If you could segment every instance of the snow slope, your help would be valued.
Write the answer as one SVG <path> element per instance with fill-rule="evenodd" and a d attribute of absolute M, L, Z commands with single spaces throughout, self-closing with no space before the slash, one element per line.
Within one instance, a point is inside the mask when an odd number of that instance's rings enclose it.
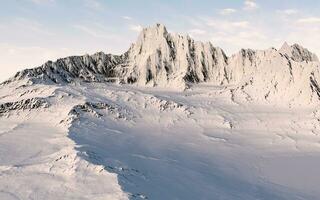
<path fill-rule="evenodd" d="M 1 88 L 1 103 L 15 99 L 20 102 L 21 98 L 44 98 L 48 103 L 47 107 L 20 108 L 3 113 L 0 119 L 1 128 L 0 173 L 0 198 L 5 199 L 138 199 L 233 199 L 237 200 L 270 199 L 288 200 L 297 199 L 316 199 L 320 197 L 319 188 L 319 178 L 317 170 L 320 166 L 319 157 L 319 118 L 316 107 L 308 106 L 297 108 L 290 108 L 282 106 L 271 106 L 267 104 L 253 105 L 234 103 L 225 88 L 207 84 L 201 84 L 183 92 L 125 86 L 101 83 L 87 83 L 80 82 L 64 86 L 42 85 L 27 86 L 29 93 L 23 95 L 27 88 L 13 86 L 10 91 L 5 87 Z"/>
<path fill-rule="evenodd" d="M 0 108 L 0 199 L 6 200 L 27 199 L 128 199 L 126 194 L 122 191 L 117 179 L 117 175 L 105 171 L 101 165 L 94 165 L 82 159 L 81 153 L 75 150 L 76 143 L 68 138 L 68 127 L 60 124 L 60 121 L 67 115 L 73 104 L 78 101 L 72 102 L 67 93 L 54 86 L 37 85 L 27 88 L 16 88 L 15 86 L 11 88 L 0 88 L 0 99 L 1 103 L 9 101 L 16 100 L 20 106 L 13 106 L 8 112 L 4 112 Z M 19 100 L 23 98 L 34 99 L 42 97 L 47 103 L 47 107 L 38 106 L 31 100 Z"/>
<path fill-rule="evenodd" d="M 163 25 L 157 25 L 143 30 L 136 43 L 123 55 L 117 56 L 101 53 L 70 57 L 48 62 L 40 67 L 19 72 L 12 78 L 0 85 L 0 199 L 187 199 L 270 200 L 311 200 L 320 199 L 320 177 L 318 171 L 320 166 L 319 87 L 319 62 L 316 56 L 299 45 L 290 46 L 286 44 L 279 50 L 273 48 L 266 50 L 243 50 L 229 58 L 218 48 L 209 43 L 196 42 L 189 37 L 168 33 Z"/>

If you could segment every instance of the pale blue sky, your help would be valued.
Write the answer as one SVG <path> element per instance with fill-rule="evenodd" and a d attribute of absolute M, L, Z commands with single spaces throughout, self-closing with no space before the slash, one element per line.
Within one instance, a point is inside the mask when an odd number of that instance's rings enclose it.
<path fill-rule="evenodd" d="M 118 54 L 123 52 L 135 41 L 141 27 L 162 23 L 166 25 L 169 31 L 184 34 L 188 34 L 198 40 L 211 41 L 214 45 L 223 48 L 229 55 L 243 48 L 265 49 L 273 46 L 279 48 L 284 41 L 291 43 L 299 43 L 320 55 L 320 0 L 231 0 L 227 1 L 215 0 L 0 0 L 1 4 L 0 11 L 0 82 L 12 75 L 18 70 L 38 66 L 46 61 L 71 55 L 78 55 L 100 51 Z"/>

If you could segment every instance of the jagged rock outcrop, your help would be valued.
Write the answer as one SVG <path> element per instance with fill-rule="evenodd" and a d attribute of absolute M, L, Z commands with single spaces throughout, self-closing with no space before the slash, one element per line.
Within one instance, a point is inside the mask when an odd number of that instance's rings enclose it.
<path fill-rule="evenodd" d="M 1 104 L 0 105 L 0 116 L 11 111 L 28 110 L 42 108 L 48 108 L 50 104 L 49 103 L 46 99 L 42 98 L 32 98 L 30 99 L 26 99 L 15 102 L 9 102 Z"/>
<path fill-rule="evenodd" d="M 50 83 L 67 84 L 77 80 L 93 82 L 116 82 L 122 84 L 133 84 L 141 86 L 157 87 L 165 87 L 185 89 L 191 83 L 209 82 L 216 85 L 232 86 L 230 90 L 233 96 L 237 96 L 249 100 L 261 100 L 271 102 L 281 102 L 285 98 L 287 102 L 297 101 L 310 103 L 319 100 L 320 95 L 319 88 L 320 77 L 319 72 L 319 61 L 316 55 L 296 44 L 289 46 L 286 42 L 279 51 L 273 48 L 265 50 L 259 50 L 243 49 L 234 55 L 227 57 L 223 50 L 208 43 L 196 42 L 188 36 L 168 33 L 164 25 L 158 24 L 156 26 L 143 29 L 138 39 L 127 52 L 119 56 L 109 54 L 97 53 L 93 55 L 75 56 L 59 59 L 55 62 L 50 61 L 37 68 L 24 70 L 18 73 L 12 78 L 3 84 L 6 84 L 16 80 L 27 79 L 33 83 Z"/>
<path fill-rule="evenodd" d="M 166 87 L 166 86 L 184 88 L 188 82 L 193 83 L 208 81 L 213 81 L 219 84 L 227 81 L 226 71 L 224 68 L 227 64 L 227 57 L 223 51 L 209 43 L 196 42 L 188 36 L 184 36 L 168 33 L 166 29 L 163 25 L 158 24 L 154 27 L 145 28 L 140 35 L 136 43 L 132 45 L 128 51 L 122 55 L 117 56 L 100 52 L 93 55 L 75 56 L 59 59 L 55 62 L 50 61 L 39 67 L 32 69 L 27 69 L 17 73 L 14 77 L 4 83 L 6 83 L 27 78 L 34 83 L 44 82 L 57 83 L 69 83 L 77 79 L 85 81 L 95 81 L 100 82 L 107 81 L 132 84 Z"/>
<path fill-rule="evenodd" d="M 128 110 L 118 105 L 104 102 L 96 102 L 98 103 L 90 102 L 85 102 L 84 104 L 80 104 L 73 107 L 71 111 L 69 112 L 67 121 L 65 119 L 64 122 L 67 122 L 79 119 L 84 113 L 87 113 L 95 117 L 99 118 L 105 115 L 107 115 L 115 119 L 132 120 L 132 118 L 134 118 L 133 114 Z"/>
<path fill-rule="evenodd" d="M 289 46 L 286 41 L 280 49 L 279 52 L 280 53 L 284 55 L 297 62 L 304 62 L 302 61 L 309 62 L 319 62 L 319 61 L 316 55 L 301 46 L 297 44 L 290 46 Z"/>
<path fill-rule="evenodd" d="M 115 71 L 115 66 L 123 62 L 125 55 L 121 56 L 117 56 L 103 53 L 104 52 L 100 52 L 93 55 L 75 56 L 64 58 L 59 59 L 55 62 L 49 61 L 39 67 L 31 69 L 27 69 L 17 73 L 14 77 L 4 83 L 4 84 L 9 83 L 13 81 L 28 78 L 31 82 L 36 83 L 57 83 L 61 84 L 66 83 L 70 83 L 76 79 L 80 79 L 84 81 L 95 81 L 99 82 L 106 81 L 113 81 L 113 78 L 120 76 Z"/>
<path fill-rule="evenodd" d="M 219 48 L 215 47 L 210 43 L 196 42 L 188 36 L 184 36 L 168 33 L 166 29 L 163 25 L 158 24 L 156 27 L 148 28 L 143 29 L 136 43 L 132 45 L 128 52 L 128 69 L 127 75 L 132 80 L 140 85 L 185 87 L 186 82 L 195 83 L 207 81 L 213 81 L 219 84 L 227 80 L 225 76 L 225 70 L 224 68 L 227 64 L 227 57 L 223 51 Z"/>
<path fill-rule="evenodd" d="M 289 103 L 290 104 L 309 104 L 313 102 L 319 102 L 320 95 L 316 92 L 318 87 L 318 82 L 313 80 L 320 80 L 319 66 L 319 62 L 312 60 L 305 61 L 306 57 L 296 57 L 297 61 L 290 58 L 287 54 L 283 54 L 282 50 L 277 51 L 276 49 L 268 49 L 270 50 L 259 51 L 255 51 L 255 57 L 252 65 L 247 64 L 243 65 L 243 75 L 236 84 L 236 88 L 233 92 L 239 96 L 241 96 L 248 100 L 254 100 L 271 102 L 275 104 Z M 294 52 L 296 45 L 291 47 Z M 237 68 L 231 65 L 232 70 Z"/>

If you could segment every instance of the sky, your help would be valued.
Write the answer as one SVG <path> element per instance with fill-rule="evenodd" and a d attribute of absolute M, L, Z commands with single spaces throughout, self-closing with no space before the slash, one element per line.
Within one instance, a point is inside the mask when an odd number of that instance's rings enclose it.
<path fill-rule="evenodd" d="M 142 28 L 160 23 L 166 25 L 168 31 L 190 36 L 197 40 L 212 42 L 214 46 L 220 46 L 229 56 L 242 48 L 265 49 L 272 47 L 279 48 L 286 41 L 290 44 L 297 43 L 320 55 L 320 0 L 197 0 L 0 0 L 0 83 L 13 75 L 19 70 L 38 66 L 49 60 L 75 55 L 91 54 L 100 51 L 116 54 L 120 54 L 127 50 L 136 39 Z"/>

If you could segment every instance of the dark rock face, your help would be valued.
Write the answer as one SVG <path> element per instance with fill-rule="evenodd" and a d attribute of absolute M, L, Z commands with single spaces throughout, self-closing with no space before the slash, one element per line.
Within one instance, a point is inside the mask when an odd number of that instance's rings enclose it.
<path fill-rule="evenodd" d="M 118 105 L 113 103 L 101 102 L 86 102 L 83 104 L 77 105 L 73 107 L 71 111 L 69 113 L 69 119 L 67 119 L 67 121 L 79 119 L 82 115 L 87 114 L 91 115 L 97 118 L 99 118 L 105 115 L 107 115 L 112 118 L 118 120 L 130 120 L 135 117 L 133 116 L 132 112 Z"/>
<path fill-rule="evenodd" d="M 50 104 L 48 103 L 46 99 L 40 98 L 32 98 L 30 99 L 25 99 L 20 101 L 14 102 L 9 102 L 1 104 L 0 105 L 0 116 L 11 111 L 20 110 L 29 110 L 41 108 L 48 108 Z"/>
<path fill-rule="evenodd" d="M 319 62 L 319 61 L 318 57 L 307 49 L 297 44 L 290 46 L 285 42 L 279 51 L 279 53 L 292 60 L 296 62 Z"/>
<path fill-rule="evenodd" d="M 43 65 L 39 67 L 31 69 L 27 69 L 17 73 L 13 78 L 3 83 L 5 84 L 17 80 L 28 78 L 34 83 L 53 83 L 57 84 L 70 83 L 76 79 L 80 79 L 84 81 L 95 82 L 109 81 L 113 81 L 113 78 L 117 77 L 118 75 L 115 70 L 115 67 L 123 62 L 124 55 L 122 56 L 116 56 L 100 52 L 93 55 L 75 56 L 59 59 L 55 62 L 49 61 Z"/>
<path fill-rule="evenodd" d="M 308 62 L 317 62 L 318 60 L 317 56 L 309 51 L 308 49 L 304 48 L 301 46 L 297 44 L 293 44 L 295 45 L 292 45 L 292 58 L 294 61 L 301 62 L 305 61 Z"/>

